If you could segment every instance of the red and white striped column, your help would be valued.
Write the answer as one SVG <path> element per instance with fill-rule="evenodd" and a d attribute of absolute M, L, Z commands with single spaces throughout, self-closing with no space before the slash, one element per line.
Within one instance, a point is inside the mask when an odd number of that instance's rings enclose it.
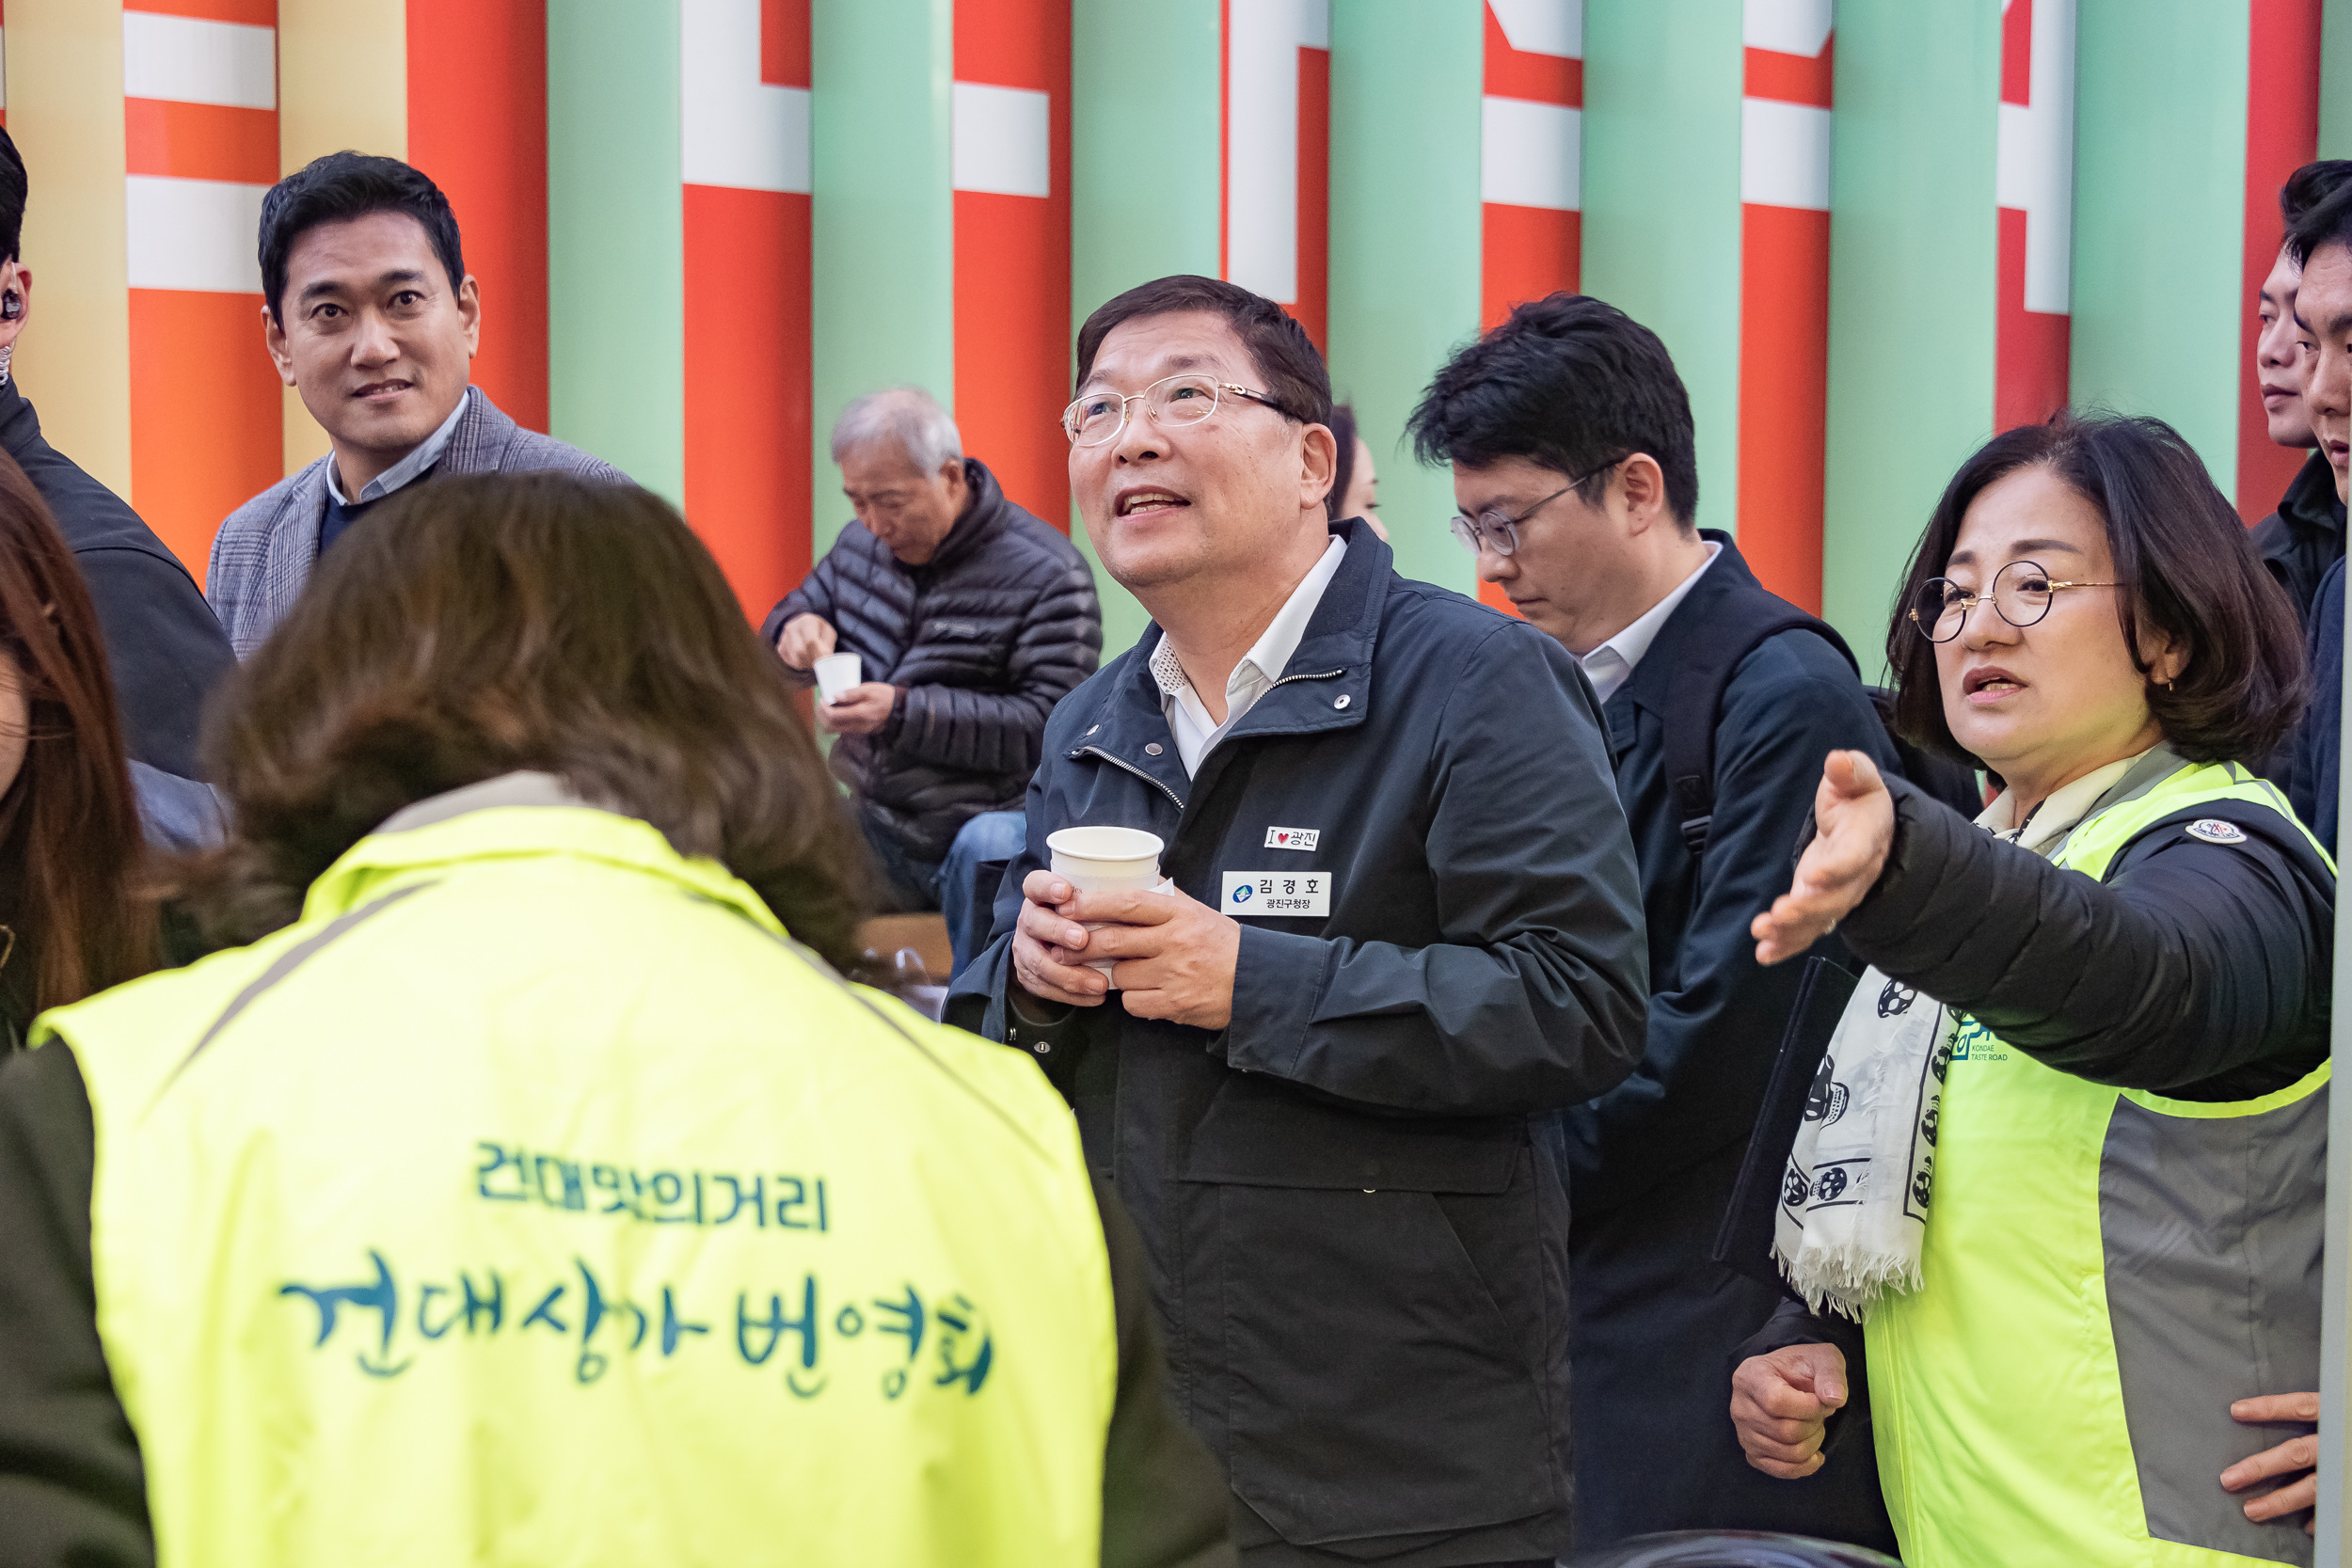
<path fill-rule="evenodd" d="M 1488 0 L 1484 8 L 1485 53 L 1481 160 L 1482 232 L 1481 330 L 1499 325 L 1517 303 L 1579 288 L 1581 266 L 1581 177 L 1583 0 Z"/>
<path fill-rule="evenodd" d="M 1998 250 L 1994 431 L 2042 421 L 2068 402 L 2075 79 L 2075 0 L 2004 0 L 2002 72 L 1997 137 Z"/>
<path fill-rule="evenodd" d="M 2251 526 L 2272 512 L 2307 456 L 2306 451 L 2277 446 L 2269 440 L 2254 355 L 2262 325 L 2253 302 L 2284 241 L 2278 195 L 2289 174 L 2316 154 L 2320 87 L 2321 0 L 2250 0 L 2246 181 L 2243 200 L 2244 245 L 2238 435 L 2234 499 L 2242 518 Z"/>
<path fill-rule="evenodd" d="M 1744 88 L 1741 109 L 1741 247 L 1737 531 L 1741 553 L 1766 587 L 1818 614 L 1820 609 L 1828 340 L 1833 0 L 1743 0 Z"/>
<path fill-rule="evenodd" d="M 811 552 L 810 224 L 810 57 L 808 0 L 680 0 L 684 326 L 683 459 L 686 513 L 724 570 L 748 615 L 757 620 L 807 573 Z"/>
<path fill-rule="evenodd" d="M 1283 305 L 1327 351 L 1329 160 L 1329 0 L 1222 0 L 1224 226 L 1220 245 L 1223 276 Z"/>
<path fill-rule="evenodd" d="M 956 0 L 952 134 L 955 414 L 968 451 L 989 465 L 1011 500 L 1067 532 L 1070 522 L 1066 440 L 1056 420 L 1068 397 L 1072 306 L 1070 160 L 1071 0 Z"/>
<path fill-rule="evenodd" d="M 201 581 L 213 533 L 228 512 L 277 481 L 282 473 L 281 385 L 262 345 L 257 238 L 261 199 L 278 176 L 276 0 L 144 0 L 122 14 L 133 506 Z"/>

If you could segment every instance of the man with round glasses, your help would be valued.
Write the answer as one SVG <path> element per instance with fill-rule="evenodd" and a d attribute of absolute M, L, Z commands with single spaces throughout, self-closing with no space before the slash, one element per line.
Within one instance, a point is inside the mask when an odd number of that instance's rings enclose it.
<path fill-rule="evenodd" d="M 1728 533 L 1695 527 L 1698 478 L 1690 402 L 1664 345 L 1647 329 L 1598 300 L 1559 293 L 1526 305 L 1440 370 L 1411 420 L 1420 456 L 1454 465 L 1457 537 L 1526 618 L 1575 657 L 1603 707 L 1619 796 L 1630 821 L 1644 889 L 1652 984 L 1644 1059 L 1629 1080 L 1561 1118 L 1574 1213 L 1571 1245 L 1578 1529 L 1581 1547 L 1661 1529 L 1776 1528 L 1895 1549 L 1862 1430 L 1860 1457 L 1825 1486 L 1777 1484 L 1747 1466 L 1722 1397 L 1724 1359 L 1779 1299 L 1772 1282 L 1725 1272 L 1713 1254 L 1806 966 L 1758 967 L 1747 924 L 1784 886 L 1826 753 L 1852 748 L 1893 768 L 1894 752 L 1841 640 L 1819 620 L 1760 587 Z"/>
<path fill-rule="evenodd" d="M 1089 1158 L 1115 1185 L 1146 1240 L 1183 1410 L 1228 1467 L 1236 1536 L 1248 1568 L 1548 1566 L 1569 1545 L 1564 1194 L 1544 1124 L 1553 1113 L 1618 1082 L 1638 1052 L 1646 983 L 1634 866 L 1590 694 L 1559 645 L 1459 594 L 1403 578 L 1368 526 L 1327 512 L 1336 458 L 1327 372 L 1303 329 L 1271 302 L 1226 281 L 1172 277 L 1131 290 L 1096 310 L 1077 338 L 1078 395 L 1064 413 L 1073 490 L 1100 561 L 1153 615 L 1142 640 L 1057 707 L 1026 804 L 1027 849 L 1004 878 L 993 942 L 950 991 L 948 1018 L 1032 1053 L 1074 1102 Z M 1052 870 L 1047 834 L 1086 824 L 1145 830 L 1162 840 L 1163 892 L 1084 893 Z"/>

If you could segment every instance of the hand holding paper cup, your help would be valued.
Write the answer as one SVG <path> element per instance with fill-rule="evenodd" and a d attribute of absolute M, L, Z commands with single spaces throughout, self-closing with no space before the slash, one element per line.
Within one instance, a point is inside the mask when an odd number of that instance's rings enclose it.
<path fill-rule="evenodd" d="M 1167 885 L 1160 875 L 1159 858 L 1164 847 L 1158 836 L 1140 830 L 1108 826 L 1079 826 L 1057 831 L 1047 836 L 1051 871 L 1080 892 L 1160 891 Z M 1117 960 L 1089 960 L 1089 966 L 1109 977 Z M 1110 922 L 1083 922 L 1085 929 L 1098 929 Z"/>
<path fill-rule="evenodd" d="M 818 658 L 812 665 L 823 702 L 831 705 L 846 692 L 862 682 L 862 659 L 857 653 L 834 653 Z"/>

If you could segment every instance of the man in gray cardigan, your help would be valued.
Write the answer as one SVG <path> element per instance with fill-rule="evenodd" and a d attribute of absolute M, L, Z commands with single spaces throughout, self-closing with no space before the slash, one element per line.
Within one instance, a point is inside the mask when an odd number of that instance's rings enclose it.
<path fill-rule="evenodd" d="M 264 199 L 259 230 L 265 343 L 281 374 L 330 436 L 331 452 L 243 505 L 225 521 L 213 545 L 206 593 L 240 659 L 257 648 L 294 602 L 319 556 L 384 496 L 429 476 L 553 469 L 624 483 L 627 476 L 585 451 L 520 427 L 468 380 L 481 328 L 478 284 L 464 269 L 457 225 L 446 198 L 424 174 L 397 160 L 345 151 L 322 157 L 276 185 Z"/>

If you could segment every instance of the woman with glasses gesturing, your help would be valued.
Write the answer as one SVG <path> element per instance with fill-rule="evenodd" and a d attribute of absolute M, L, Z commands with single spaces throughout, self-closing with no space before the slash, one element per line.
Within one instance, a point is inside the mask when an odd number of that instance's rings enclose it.
<path fill-rule="evenodd" d="M 1783 1185 L 1774 1256 L 1796 1292 L 1735 1372 L 1731 1411 L 1752 1465 L 1794 1479 L 1820 1468 L 1824 1421 L 1846 1402 L 1863 1343 L 1882 1484 L 1912 1568 L 2309 1563 L 2309 1481 L 2236 1496 L 2303 1464 L 2288 1400 L 2317 1377 L 2333 866 L 2246 759 L 2266 756 L 2303 702 L 2295 617 L 2191 448 L 2157 420 L 2064 416 L 1998 436 L 1963 466 L 1931 520 L 1888 635 L 1900 724 L 1922 745 L 1978 760 L 2006 787 L 1974 826 L 1848 752 L 1830 756 L 1793 886 L 1753 924 L 1762 962 L 1796 956 L 1832 925 L 1870 965 L 1836 1027 Z"/>

